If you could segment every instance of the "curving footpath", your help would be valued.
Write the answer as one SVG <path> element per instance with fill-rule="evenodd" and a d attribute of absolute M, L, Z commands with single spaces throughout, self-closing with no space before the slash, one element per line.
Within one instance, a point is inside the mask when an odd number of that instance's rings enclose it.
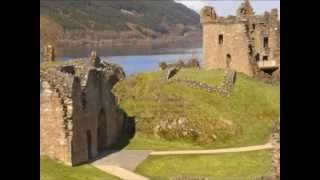
<path fill-rule="evenodd" d="M 257 150 L 272 149 L 273 147 L 274 146 L 270 143 L 266 143 L 268 144 L 253 146 L 242 147 L 236 148 L 228 148 L 222 149 L 204 150 L 190 150 L 172 151 L 154 151 L 149 154 L 150 155 L 181 155 L 200 154 L 214 154 L 225 153 L 240 152 L 255 151 Z"/>
<path fill-rule="evenodd" d="M 149 178 L 140 175 L 133 172 L 136 167 L 144 160 L 150 155 L 190 155 L 213 154 L 229 153 L 244 152 L 261 150 L 272 149 L 275 147 L 271 143 L 267 143 L 263 145 L 250 146 L 234 148 L 215 149 L 207 150 L 182 150 L 162 151 L 140 150 L 122 150 L 111 154 L 92 163 L 92 165 L 101 170 L 118 177 L 124 180 L 149 180 Z"/>

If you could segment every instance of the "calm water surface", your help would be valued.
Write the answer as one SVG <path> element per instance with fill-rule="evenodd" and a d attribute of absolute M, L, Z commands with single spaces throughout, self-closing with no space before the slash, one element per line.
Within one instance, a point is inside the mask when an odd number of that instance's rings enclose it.
<path fill-rule="evenodd" d="M 186 50 L 183 52 L 176 53 L 168 52 L 168 54 L 163 53 L 161 54 L 136 55 L 112 56 L 107 56 L 99 57 L 104 61 L 113 63 L 121 65 L 122 66 L 127 76 L 142 72 L 144 72 L 155 71 L 159 69 L 159 63 L 164 61 L 169 63 L 173 63 L 178 61 L 179 60 L 184 60 L 184 61 L 188 60 L 193 57 L 198 58 L 201 62 L 202 58 L 202 50 L 203 49 L 200 48 L 196 49 L 192 49 Z M 71 59 L 73 58 L 64 57 L 63 59 L 66 60 Z"/>

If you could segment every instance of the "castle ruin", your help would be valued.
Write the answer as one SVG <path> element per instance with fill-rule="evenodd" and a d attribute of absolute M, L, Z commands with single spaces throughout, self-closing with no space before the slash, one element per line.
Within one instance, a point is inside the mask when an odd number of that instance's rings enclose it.
<path fill-rule="evenodd" d="M 248 0 L 245 0 L 238 9 L 235 16 L 221 17 L 218 16 L 213 7 L 205 6 L 201 11 L 201 22 L 203 26 L 203 56 L 204 64 L 207 69 L 218 69 L 229 68 L 246 74 L 252 77 L 256 76 L 260 73 L 272 75 L 279 74 L 280 66 L 280 24 L 278 18 L 278 13 L 277 9 L 272 9 L 271 12 L 265 12 L 264 15 L 256 15 Z"/>
<path fill-rule="evenodd" d="M 111 90 L 115 83 L 125 77 L 125 75 L 122 68 L 113 64 L 92 62 L 92 59 L 86 62 L 82 61 L 72 61 L 67 63 L 45 62 L 41 64 L 40 81 L 40 153 L 62 161 L 70 165 L 76 165 L 87 162 L 94 158 L 100 153 L 109 148 L 118 141 L 120 137 L 128 132 L 128 122 L 125 114 L 117 105 L 116 99 Z M 95 66 L 99 63 L 99 67 Z"/>

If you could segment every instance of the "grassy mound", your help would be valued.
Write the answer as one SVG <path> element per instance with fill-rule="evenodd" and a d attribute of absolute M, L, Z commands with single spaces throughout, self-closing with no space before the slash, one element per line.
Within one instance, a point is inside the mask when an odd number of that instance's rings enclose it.
<path fill-rule="evenodd" d="M 125 110 L 130 116 L 134 116 L 136 120 L 136 135 L 129 145 L 129 149 L 179 149 L 223 147 L 242 146 L 265 143 L 269 138 L 274 121 L 278 119 L 279 113 L 279 87 L 270 85 L 254 80 L 243 74 L 238 73 L 236 83 L 230 97 L 224 97 L 213 93 L 209 93 L 199 89 L 194 89 L 178 82 L 173 82 L 169 83 L 160 79 L 166 72 L 152 72 L 135 75 L 115 85 L 114 91 L 120 103 L 121 108 Z M 188 79 L 204 82 L 210 85 L 218 85 L 223 81 L 224 75 L 224 71 L 218 70 L 205 70 L 183 69 L 173 78 Z"/>
<path fill-rule="evenodd" d="M 40 158 L 40 179 L 43 180 L 96 180 L 118 180 L 119 178 L 110 175 L 105 173 L 106 172 L 101 171 L 90 165 L 85 165 L 74 167 L 70 167 L 63 164 L 55 161 L 44 156 Z"/>
<path fill-rule="evenodd" d="M 261 176 L 271 175 L 271 151 L 265 150 L 264 151 L 233 153 L 214 155 L 193 155 L 171 156 L 153 156 L 149 158 L 137 167 L 136 172 L 145 176 L 147 176 L 154 180 L 177 179 L 192 179 L 192 177 L 198 177 L 196 179 L 201 179 L 200 176 L 204 179 L 214 180 L 216 179 L 223 180 L 236 179 L 240 180 L 251 179 L 260 179 Z"/>

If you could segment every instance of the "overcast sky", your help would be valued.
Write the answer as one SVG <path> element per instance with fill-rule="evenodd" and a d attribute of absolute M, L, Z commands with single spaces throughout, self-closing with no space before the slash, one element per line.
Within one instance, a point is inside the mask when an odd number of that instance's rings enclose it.
<path fill-rule="evenodd" d="M 235 15 L 236 11 L 239 6 L 244 0 L 176 0 L 174 1 L 182 3 L 184 4 L 188 7 L 198 12 L 200 11 L 202 7 L 207 5 L 209 6 L 213 6 L 219 16 Z M 273 8 L 277 8 L 279 17 L 280 19 L 280 0 L 251 0 L 250 2 L 254 9 L 255 13 L 259 15 L 264 13 L 265 11 L 269 11 Z"/>

